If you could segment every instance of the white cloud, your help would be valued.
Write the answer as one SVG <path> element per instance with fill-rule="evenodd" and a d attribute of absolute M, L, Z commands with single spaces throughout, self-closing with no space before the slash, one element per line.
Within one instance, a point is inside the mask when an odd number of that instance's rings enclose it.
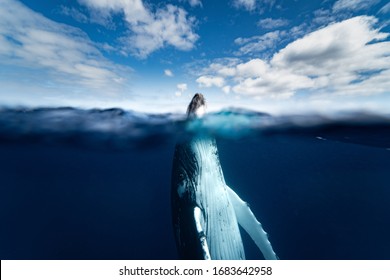
<path fill-rule="evenodd" d="M 124 51 L 128 52 L 141 58 L 145 58 L 152 53 L 157 50 L 168 46 L 172 46 L 180 50 L 191 50 L 194 46 L 199 37 L 194 31 L 195 17 L 188 17 L 187 12 L 183 9 L 170 4 L 160 8 L 153 12 L 149 6 L 145 6 L 142 0 L 131 0 L 127 1 L 117 0 L 78 0 L 82 3 L 92 9 L 100 11 L 103 15 L 114 13 L 116 14 L 123 13 L 129 30 L 129 35 L 125 37 L 121 40 L 124 45 Z"/>
<path fill-rule="evenodd" d="M 385 40 L 390 34 L 381 32 L 375 28 L 377 18 L 365 16 L 360 16 L 329 25 L 313 32 L 289 44 L 284 48 L 273 55 L 272 59 L 253 59 L 243 62 L 232 60 L 224 64 L 222 60 L 207 67 L 197 82 L 206 86 L 216 85 L 211 82 L 220 79 L 219 88 L 229 84 L 230 90 L 238 94 L 250 96 L 257 98 L 285 99 L 290 98 L 300 92 L 305 92 L 305 94 L 333 96 L 338 95 L 367 95 L 389 93 L 390 84 L 390 42 Z M 239 43 L 248 43 L 244 39 L 240 39 Z"/>
<path fill-rule="evenodd" d="M 181 2 L 188 3 L 191 7 L 195 8 L 196 7 L 203 7 L 202 1 L 200 0 L 178 0 Z"/>
<path fill-rule="evenodd" d="M 333 6 L 333 11 L 337 12 L 342 11 L 358 11 L 367 9 L 374 5 L 375 5 L 381 1 L 379 0 L 338 0 Z"/>
<path fill-rule="evenodd" d="M 200 87 L 210 87 L 214 86 L 219 88 L 225 93 L 229 93 L 233 91 L 234 93 L 257 97 L 287 98 L 293 95 L 294 90 L 303 89 L 312 86 L 313 82 L 308 78 L 302 75 L 297 75 L 284 70 L 274 69 L 269 62 L 261 59 L 252 59 L 246 62 L 241 62 L 238 60 L 225 59 L 225 66 L 222 61 L 212 63 L 202 71 L 206 74 L 199 77 L 196 81 Z"/>
<path fill-rule="evenodd" d="M 188 89 L 188 85 L 185 83 L 179 83 L 181 84 L 177 84 L 177 89 L 179 90 L 175 92 L 175 95 L 178 97 L 182 96 L 184 92 Z"/>
<path fill-rule="evenodd" d="M 202 3 L 201 0 L 188 0 L 188 1 L 190 5 L 190 6 L 194 7 L 198 6 L 202 7 Z"/>
<path fill-rule="evenodd" d="M 107 15 L 113 12 L 123 12 L 126 19 L 130 24 L 136 24 L 140 22 L 146 22 L 150 20 L 151 15 L 150 11 L 146 8 L 141 0 L 130 0 L 126 1 L 116 0 L 77 0 L 82 4 L 86 5 L 86 6 L 94 9 L 99 10 Z"/>
<path fill-rule="evenodd" d="M 18 2 L 7 0 L 3 0 L 0 9 L 0 64 L 19 68 L 21 72 L 31 69 L 40 73 L 42 79 L 42 71 L 46 75 L 44 79 L 49 80 L 54 84 L 88 87 L 88 88 L 111 91 L 123 85 L 125 80 L 124 75 L 128 74 L 130 69 L 112 63 L 105 59 L 96 46 L 83 32 L 78 29 L 52 21 L 26 7 Z"/>
<path fill-rule="evenodd" d="M 266 18 L 258 21 L 258 26 L 264 29 L 275 29 L 286 26 L 290 23 L 289 22 L 287 19 L 280 19 Z"/>
<path fill-rule="evenodd" d="M 177 89 L 178 89 L 182 92 L 186 91 L 188 88 L 187 84 L 185 83 L 180 83 L 182 84 L 177 84 Z"/>
<path fill-rule="evenodd" d="M 388 3 L 382 7 L 379 11 L 379 13 L 384 14 L 386 14 L 390 12 L 390 2 Z"/>
<path fill-rule="evenodd" d="M 299 73 L 306 75 L 329 75 L 336 72 L 345 73 L 356 73 L 364 71 L 377 70 L 390 67 L 386 49 L 389 45 L 389 42 L 375 42 L 387 38 L 388 34 L 380 32 L 372 26 L 378 21 L 374 17 L 360 16 L 332 24 L 317 31 L 313 32 L 298 40 L 290 44 L 274 56 L 272 60 L 272 64 L 281 68 L 287 67 Z"/>
<path fill-rule="evenodd" d="M 211 76 L 200 76 L 196 81 L 199 85 L 201 87 L 206 87 L 206 88 L 215 86 L 216 87 L 220 87 L 224 86 L 225 82 L 223 77 Z"/>
<path fill-rule="evenodd" d="M 117 27 L 110 15 L 110 11 L 104 10 L 106 11 L 95 9 L 91 10 L 87 10 L 83 7 L 78 7 L 78 8 L 61 5 L 57 12 L 63 15 L 70 17 L 79 22 L 84 23 L 92 23 L 102 25 L 107 29 L 111 30 L 115 30 Z"/>
<path fill-rule="evenodd" d="M 243 8 L 249 11 L 254 10 L 256 6 L 256 0 L 234 0 L 233 3 L 237 8 Z"/>
<path fill-rule="evenodd" d="M 234 76 L 236 72 L 236 69 L 233 67 L 226 66 L 220 65 L 220 66 L 217 72 L 216 73 L 221 76 L 225 77 Z"/>
<path fill-rule="evenodd" d="M 240 8 L 244 9 L 248 11 L 252 11 L 257 10 L 261 13 L 264 13 L 265 8 L 267 7 L 270 9 L 272 9 L 277 1 L 275 0 L 233 0 L 233 4 L 236 8 Z"/>
<path fill-rule="evenodd" d="M 225 94 L 229 94 L 231 90 L 231 86 L 224 86 L 222 89 L 222 90 Z"/>
<path fill-rule="evenodd" d="M 269 32 L 260 36 L 255 36 L 248 38 L 236 38 L 235 43 L 241 46 L 238 52 L 235 53 L 238 55 L 243 55 L 259 53 L 265 51 L 273 51 L 281 39 L 286 33 L 283 31 L 275 30 L 277 31 Z"/>
<path fill-rule="evenodd" d="M 174 76 L 173 72 L 169 69 L 165 69 L 164 71 L 164 75 L 168 77 L 173 77 Z"/>
<path fill-rule="evenodd" d="M 337 17 L 337 15 L 330 10 L 326 9 L 319 9 L 315 11 L 314 12 L 314 18 L 312 22 L 317 25 L 322 26 L 324 26 L 332 22 L 335 22 Z"/>
<path fill-rule="evenodd" d="M 236 75 L 241 78 L 258 77 L 264 75 L 270 70 L 270 66 L 264 61 L 260 59 L 253 59 L 245 63 L 241 63 L 236 66 Z"/>
<path fill-rule="evenodd" d="M 283 69 L 275 69 L 272 65 L 265 61 L 260 59 L 253 59 L 245 63 L 238 64 L 236 67 L 236 75 L 234 79 L 236 83 L 232 90 L 237 93 L 257 97 L 264 97 L 266 96 L 274 98 L 284 98 L 291 97 L 295 90 L 304 89 L 312 86 L 313 82 L 308 78 L 302 75 L 295 74 Z"/>
<path fill-rule="evenodd" d="M 61 14 L 71 17 L 77 21 L 82 23 L 86 23 L 90 21 L 89 20 L 87 16 L 80 11 L 72 7 L 61 6 L 60 11 Z"/>
<path fill-rule="evenodd" d="M 235 66 L 240 63 L 241 63 L 241 59 L 235 58 L 220 58 L 222 59 L 217 59 L 213 60 L 213 62 L 205 68 L 204 67 L 204 62 L 200 65 L 195 65 L 189 64 L 189 70 L 193 75 L 204 76 L 202 75 L 207 75 L 210 73 L 216 73 L 220 76 L 233 76 L 235 73 Z"/>

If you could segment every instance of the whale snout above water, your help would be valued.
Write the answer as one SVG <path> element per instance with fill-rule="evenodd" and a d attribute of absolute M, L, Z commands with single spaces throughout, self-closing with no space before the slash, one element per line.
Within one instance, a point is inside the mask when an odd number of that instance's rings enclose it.
<path fill-rule="evenodd" d="M 187 117 L 192 117 L 196 116 L 197 117 L 201 117 L 205 114 L 206 106 L 206 101 L 202 93 L 196 93 L 192 99 L 190 103 L 187 108 Z"/>

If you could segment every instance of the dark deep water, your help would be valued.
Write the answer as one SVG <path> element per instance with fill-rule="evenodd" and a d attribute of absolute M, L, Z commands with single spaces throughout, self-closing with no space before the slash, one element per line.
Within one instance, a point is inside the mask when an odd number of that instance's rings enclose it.
<path fill-rule="evenodd" d="M 148 115 L 115 109 L 102 111 L 61 108 L 57 109 L 0 109 L 0 259 L 178 259 L 171 226 L 170 197 L 171 166 L 175 143 L 186 133 L 210 133 L 216 137 L 222 166 L 226 182 L 247 202 L 269 235 L 270 240 L 280 259 L 390 259 L 390 117 L 358 113 L 341 115 L 330 119 L 318 116 L 297 116 L 273 117 L 259 113 L 241 110 L 224 111 L 207 116 L 205 120 L 185 123 L 180 115 Z M 262 255 L 247 235 L 243 233 L 247 259 L 261 259 Z"/>

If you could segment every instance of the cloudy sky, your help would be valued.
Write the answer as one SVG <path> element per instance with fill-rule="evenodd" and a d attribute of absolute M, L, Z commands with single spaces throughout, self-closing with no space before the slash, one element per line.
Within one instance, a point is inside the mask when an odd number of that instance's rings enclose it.
<path fill-rule="evenodd" d="M 230 106 L 273 112 L 292 112 L 338 110 L 368 110 L 390 112 L 390 2 L 382 0 L 180 0 L 161 1 L 141 0 L 39 0 L 30 1 L 0 0 L 0 106 L 72 106 L 88 108 L 95 107 L 116 107 L 152 112 L 183 111 L 195 91 L 205 93 L 210 111 Z"/>

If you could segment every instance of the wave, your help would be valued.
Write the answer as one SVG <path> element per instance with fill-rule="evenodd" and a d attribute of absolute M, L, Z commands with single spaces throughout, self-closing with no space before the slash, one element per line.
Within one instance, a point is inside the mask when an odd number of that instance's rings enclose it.
<path fill-rule="evenodd" d="M 181 114 L 149 114 L 116 108 L 108 109 L 93 109 L 87 110 L 67 107 L 59 108 L 4 108 L 0 110 L 0 142 L 24 142 L 32 143 L 41 142 L 53 144 L 58 143 L 74 144 L 92 147 L 98 147 L 127 148 L 135 145 L 149 147 L 176 140 L 185 134 L 211 135 L 217 137 L 229 139 L 239 139 L 245 137 L 263 137 L 278 134 L 304 135 L 317 138 L 319 140 L 333 140 L 386 148 L 390 148 L 390 116 L 363 112 L 348 112 L 330 116 L 316 115 L 295 115 L 273 116 L 263 112 L 252 111 L 240 108 L 231 108 L 208 114 L 203 119 L 186 120 L 186 116 Z"/>

